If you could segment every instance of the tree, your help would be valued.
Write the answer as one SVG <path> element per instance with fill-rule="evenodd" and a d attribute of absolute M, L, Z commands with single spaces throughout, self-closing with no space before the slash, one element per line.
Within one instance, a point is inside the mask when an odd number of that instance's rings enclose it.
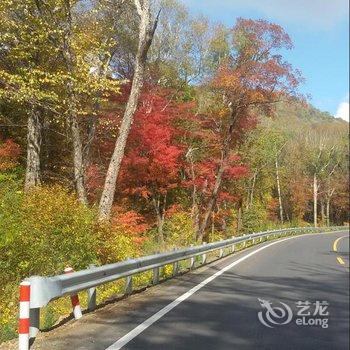
<path fill-rule="evenodd" d="M 321 213 L 324 214 L 323 222 L 325 222 L 327 226 L 330 226 L 330 213 L 331 201 L 336 193 L 337 192 L 341 193 L 346 185 L 346 180 L 348 169 L 347 148 L 347 135 L 344 135 L 336 133 L 335 135 L 329 135 L 332 140 L 333 144 L 333 151 L 331 155 L 327 166 L 324 171 L 324 176 L 322 176 L 322 181 L 320 185 L 321 190 L 320 192 L 322 200 L 321 204 L 322 203 L 325 207 L 325 214 L 324 211 L 324 207 L 321 207 Z"/>
<path fill-rule="evenodd" d="M 134 0 L 135 6 L 140 20 L 139 29 L 139 41 L 135 64 L 134 74 L 132 82 L 130 95 L 126 106 L 123 119 L 120 128 L 119 133 L 106 175 L 105 183 L 99 206 L 99 217 L 101 220 L 109 218 L 111 211 L 116 186 L 116 182 L 124 154 L 124 152 L 128 136 L 134 117 L 143 83 L 148 51 L 151 45 L 154 34 L 157 26 L 159 13 L 152 26 L 151 20 L 150 5 L 149 0 L 144 0 L 141 4 L 138 0 Z"/>
<path fill-rule="evenodd" d="M 328 141 L 326 135 L 318 132 L 313 131 L 308 134 L 305 141 L 307 149 L 305 151 L 308 153 L 309 161 L 308 167 L 311 177 L 312 175 L 313 196 L 313 218 L 314 226 L 317 227 L 318 225 L 318 201 L 321 177 L 322 179 L 324 177 L 327 170 L 331 164 L 333 159 L 335 155 L 335 149 L 334 145 L 327 145 Z"/>
<path fill-rule="evenodd" d="M 207 203 L 215 185 L 217 168 L 220 164 L 222 139 L 222 129 L 224 126 L 223 119 L 217 118 L 217 115 L 222 115 L 222 111 L 219 110 L 214 102 L 207 111 L 197 115 L 189 121 L 187 127 L 190 132 L 186 133 L 184 138 L 184 142 L 187 146 L 187 150 L 186 154 L 187 164 L 186 171 L 188 188 L 192 190 L 191 196 L 192 206 L 191 212 L 194 224 L 195 235 L 197 239 L 203 217 L 205 213 Z M 222 178 L 223 180 L 218 193 L 218 199 L 216 207 L 216 214 L 223 210 L 227 210 L 233 205 L 237 198 L 236 189 L 234 185 L 237 181 L 247 175 L 247 167 L 236 152 L 232 151 L 227 161 Z M 248 118 L 243 124 L 241 120 L 239 125 L 240 135 L 235 134 L 238 140 L 244 137 L 245 133 L 255 124 L 254 120 L 247 123 Z M 222 218 L 222 227 L 226 227 L 226 220 Z M 214 227 L 214 218 L 211 214 L 212 226 L 212 231 Z M 205 238 L 209 239 L 209 235 Z"/>
<path fill-rule="evenodd" d="M 180 133 L 176 123 L 184 110 L 182 105 L 169 101 L 161 92 L 153 91 L 141 97 L 142 105 L 135 115 L 135 120 L 130 133 L 118 180 L 119 190 L 130 197 L 135 197 L 140 200 L 146 201 L 147 205 L 151 205 L 156 215 L 158 242 L 163 247 L 164 241 L 163 227 L 167 208 L 173 202 L 172 190 L 179 188 L 182 182 L 180 170 L 183 166 L 183 157 L 184 149 L 177 139 Z"/>
<path fill-rule="evenodd" d="M 196 17 L 192 15 L 182 2 L 175 0 L 162 0 L 162 15 L 159 22 L 149 54 L 149 76 L 153 83 L 180 91 L 188 89 L 190 85 L 199 84 L 216 69 L 219 63 L 228 53 L 228 42 L 229 31 L 225 26 L 221 25 L 214 26 L 209 19 L 203 16 Z"/>
<path fill-rule="evenodd" d="M 202 239 L 199 235 L 200 225 L 207 212 L 207 204 L 210 199 L 216 184 L 217 169 L 221 160 L 219 156 L 215 158 L 209 158 L 195 164 L 193 173 L 194 177 L 189 183 L 196 191 L 194 193 L 193 210 L 192 210 L 195 222 L 196 236 L 197 239 Z M 234 203 L 237 197 L 234 191 L 233 183 L 247 175 L 248 169 L 240 160 L 239 156 L 232 153 L 226 162 L 216 200 L 216 214 L 218 215 L 222 208 L 227 209 Z M 212 222 L 212 227 L 214 227 L 214 207 L 210 219 Z M 222 222 L 224 227 L 226 227 L 226 222 Z M 207 241 L 209 240 L 209 233 L 206 237 Z"/>
<path fill-rule="evenodd" d="M 101 11 L 108 5 L 103 1 L 92 2 L 88 8 L 82 8 L 83 1 L 58 0 L 38 1 L 31 0 L 21 1 L 6 1 L 1 4 L 0 13 L 4 19 L 0 27 L 1 42 L 4 43 L 1 49 L 0 74 L 0 99 L 6 103 L 11 103 L 21 107 L 27 116 L 27 155 L 25 189 L 41 184 L 41 161 L 43 130 L 46 126 L 52 124 L 64 126 L 70 125 L 73 153 L 73 161 L 74 181 L 80 200 L 86 204 L 84 182 L 84 154 L 86 134 L 83 129 L 83 119 L 89 114 L 94 114 L 94 106 L 104 98 L 107 92 L 118 92 L 118 82 L 110 78 L 107 73 L 112 49 L 115 44 L 113 37 L 113 29 L 108 22 L 101 21 Z"/>
<path fill-rule="evenodd" d="M 260 20 L 259 21 L 239 19 L 234 29 L 234 39 L 231 56 L 219 69 L 212 85 L 218 93 L 222 95 L 226 105 L 227 113 L 227 123 L 225 129 L 225 134 L 221 149 L 221 159 L 216 175 L 216 181 L 208 203 L 206 211 L 199 231 L 198 238 L 202 238 L 219 192 L 225 168 L 229 155 L 234 133 L 240 120 L 246 118 L 254 111 L 258 110 L 269 111 L 274 103 L 283 99 L 296 95 L 296 89 L 301 80 L 299 72 L 293 70 L 289 64 L 283 61 L 281 56 L 274 52 L 282 48 L 290 49 L 292 45 L 290 38 L 280 26 Z"/>
<path fill-rule="evenodd" d="M 282 191 L 282 163 L 283 159 L 281 154 L 286 145 L 287 139 L 287 135 L 282 131 L 272 126 L 268 119 L 266 118 L 261 120 L 258 126 L 252 131 L 248 135 L 241 146 L 240 151 L 243 157 L 243 162 L 250 168 L 250 176 L 247 178 L 244 191 L 246 191 L 245 202 L 245 212 L 249 212 L 255 204 L 267 204 L 270 199 L 271 202 L 271 195 L 277 193 L 277 197 L 279 218 L 282 223 L 284 216 L 283 212 Z"/>
<path fill-rule="evenodd" d="M 140 97 L 139 107 L 135 114 L 134 122 L 131 128 L 125 152 L 117 182 L 117 189 L 114 204 L 121 203 L 125 206 L 128 202 L 131 208 L 137 207 L 140 211 L 149 218 L 153 216 L 157 225 L 157 239 L 161 246 L 164 242 L 163 226 L 168 207 L 178 202 L 177 194 L 184 186 L 183 170 L 186 165 L 184 157 L 185 147 L 181 135 L 189 132 L 183 128 L 182 124 L 192 117 L 190 111 L 192 107 L 191 104 L 173 100 L 173 91 L 157 87 L 146 85 Z M 108 155 L 114 148 L 114 135 L 120 122 L 124 104 L 129 94 L 129 89 L 125 85 L 121 95 L 117 95 L 110 99 L 110 103 L 113 108 L 100 117 L 100 125 L 98 129 L 98 136 L 95 143 L 95 151 L 99 156 L 95 159 L 96 163 L 88 171 L 93 173 L 88 182 L 90 193 L 95 195 L 103 185 L 99 176 L 108 162 Z"/>
<path fill-rule="evenodd" d="M 16 105 L 24 110 L 27 120 L 27 160 L 25 180 L 25 190 L 41 183 L 40 159 L 42 132 L 42 115 L 45 110 L 53 108 L 57 100 L 57 94 L 50 88 L 60 79 L 56 71 L 52 69 L 54 65 L 52 53 L 56 51 L 52 43 L 48 42 L 47 38 L 55 35 L 55 28 L 42 17 L 41 12 L 42 1 L 33 1 L 29 0 L 23 1 L 9 1 L 5 0 L 0 3 L 0 15 L 2 19 L 0 27 L 0 40 L 1 44 L 0 53 L 0 100 Z"/>
<path fill-rule="evenodd" d="M 88 151 L 84 152 L 89 146 L 94 136 L 94 117 L 90 118 L 87 122 L 88 126 L 86 146 L 83 142 L 83 134 L 80 119 L 84 118 L 87 113 L 92 114 L 96 113 L 99 105 L 105 94 L 118 91 L 118 82 L 114 81 L 108 74 L 109 65 L 112 58 L 115 45 L 114 32 L 114 26 L 108 22 L 101 26 L 101 16 L 95 11 L 104 12 L 106 5 L 103 1 L 92 4 L 88 11 L 78 12 L 79 1 L 63 0 L 60 10 L 60 15 L 57 19 L 57 24 L 61 29 L 61 40 L 57 44 L 62 58 L 64 70 L 66 74 L 64 81 L 65 85 L 64 96 L 66 102 L 65 115 L 71 131 L 73 160 L 74 181 L 79 200 L 86 205 L 87 201 L 85 186 L 85 165 L 87 161 Z M 92 33 L 87 37 L 86 32 Z M 90 98 L 92 102 L 86 102 Z"/>

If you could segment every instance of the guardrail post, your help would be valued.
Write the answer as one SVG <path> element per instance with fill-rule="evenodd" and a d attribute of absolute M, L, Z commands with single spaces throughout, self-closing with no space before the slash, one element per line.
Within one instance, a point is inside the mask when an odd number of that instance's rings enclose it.
<path fill-rule="evenodd" d="M 206 253 L 203 253 L 202 256 L 202 264 L 205 264 L 207 259 L 207 257 Z M 208 243 L 204 242 L 203 241 L 203 245 L 206 245 Z"/>
<path fill-rule="evenodd" d="M 224 254 L 224 250 L 225 249 L 221 248 L 219 250 L 219 258 L 222 258 Z M 219 240 L 222 241 L 223 241 L 223 239 Z"/>
<path fill-rule="evenodd" d="M 125 283 L 124 294 L 127 295 L 127 296 L 132 294 L 133 287 L 132 282 L 133 282 L 132 279 L 132 275 L 130 275 L 125 277 Z M 129 256 L 128 258 L 127 256 L 126 260 L 130 260 Z"/>
<path fill-rule="evenodd" d="M 29 313 L 30 317 L 30 332 L 29 330 L 30 338 L 34 339 L 37 335 L 40 329 L 40 308 L 31 308 Z"/>
<path fill-rule="evenodd" d="M 189 269 L 192 270 L 194 269 L 195 265 L 195 257 L 192 256 L 190 259 L 190 265 Z M 193 244 L 191 244 L 190 247 L 193 247 Z"/>
<path fill-rule="evenodd" d="M 125 281 L 125 295 L 131 295 L 132 293 L 133 288 L 132 283 L 132 276 L 130 275 L 131 276 L 126 276 Z"/>
<path fill-rule="evenodd" d="M 20 282 L 20 288 L 19 295 L 20 293 L 19 312 L 18 338 L 19 344 L 19 350 L 29 350 L 30 316 L 30 282 L 26 281 Z"/>
<path fill-rule="evenodd" d="M 178 273 L 178 262 L 177 261 L 173 263 L 173 274 L 171 275 L 176 276 Z"/>
<path fill-rule="evenodd" d="M 235 251 L 235 244 L 232 244 L 231 248 L 231 252 L 234 253 Z M 232 236 L 232 239 L 234 239 L 234 236 Z"/>
<path fill-rule="evenodd" d="M 173 263 L 173 271 L 172 275 L 175 276 L 178 274 L 178 262 L 176 261 L 174 262 Z M 176 248 L 174 248 L 173 251 L 176 251 Z"/>
<path fill-rule="evenodd" d="M 79 300 L 78 294 L 70 295 L 74 318 L 77 320 L 81 318 L 82 317 L 82 313 Z M 74 272 L 73 268 L 69 267 L 66 267 L 64 271 L 65 274 L 73 273 Z"/>
<path fill-rule="evenodd" d="M 155 285 L 159 283 L 159 267 L 155 267 L 154 269 L 153 267 L 153 285 Z"/>
<path fill-rule="evenodd" d="M 195 266 L 195 257 L 191 257 L 190 260 L 190 270 L 193 270 Z"/>
<path fill-rule="evenodd" d="M 89 288 L 87 292 L 88 296 L 88 307 L 87 307 L 89 311 L 93 311 L 96 307 L 96 289 L 94 286 L 93 288 Z M 93 264 L 90 264 L 89 267 L 89 269 L 93 269 L 97 266 Z"/>

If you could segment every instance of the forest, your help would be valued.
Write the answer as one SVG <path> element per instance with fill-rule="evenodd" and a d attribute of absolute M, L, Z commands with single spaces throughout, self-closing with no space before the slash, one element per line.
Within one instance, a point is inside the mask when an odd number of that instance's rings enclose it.
<path fill-rule="evenodd" d="M 285 227 L 342 225 L 348 221 L 348 123 L 316 109 L 299 89 L 304 80 L 301 72 L 284 59 L 286 52 L 293 49 L 292 40 L 280 25 L 265 21 L 240 18 L 229 27 L 190 13 L 182 2 L 175 0 L 1 0 L 0 7 L 0 265 L 1 294 L 7 296 L 0 301 L 0 342 L 15 337 L 15 313 L 18 282 L 26 276 L 60 273 L 68 265 L 80 270 L 92 263 L 104 264 L 128 258 L 267 229 Z M 69 305 L 56 303 L 42 315 L 45 326 L 51 326 L 69 309 Z M 104 289 L 101 298 L 116 292 L 116 286 Z"/>

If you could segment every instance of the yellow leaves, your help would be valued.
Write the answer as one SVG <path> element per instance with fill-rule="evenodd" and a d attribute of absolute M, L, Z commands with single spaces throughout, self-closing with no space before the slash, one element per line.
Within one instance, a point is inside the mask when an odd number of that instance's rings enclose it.
<path fill-rule="evenodd" d="M 218 117 L 221 119 L 225 119 L 228 115 L 230 113 L 229 109 L 225 107 L 226 108 L 221 108 L 218 112 Z"/>
<path fill-rule="evenodd" d="M 109 93 L 119 93 L 119 82 L 113 79 L 109 79 L 105 73 L 95 75 L 90 73 L 91 67 L 100 67 L 97 72 L 102 71 L 103 66 L 110 55 L 110 51 L 116 44 L 112 34 L 113 26 L 102 21 L 94 7 L 74 16 L 71 33 L 67 33 L 68 19 L 61 0 L 47 0 L 42 16 L 37 12 L 35 2 L 30 0 L 2 0 L 0 6 L 0 16 L 2 20 L 0 24 L 0 37 L 1 47 L 6 49 L 5 59 L 6 63 L 0 71 L 0 79 L 5 83 L 0 89 L 0 98 L 23 104 L 28 103 L 39 103 L 48 108 L 64 115 L 69 105 L 70 93 L 67 89 L 69 83 L 75 95 L 76 103 L 79 109 L 77 114 L 84 115 L 92 111 L 92 102 L 95 97 L 106 98 Z M 72 59 L 72 63 L 69 68 L 63 58 L 63 48 L 68 46 Z"/>
<path fill-rule="evenodd" d="M 1 258 L 0 265 L 1 295 L 5 296 L 0 302 L 0 338 L 4 337 L 1 333 L 5 326 L 10 327 L 15 324 L 16 314 L 13 309 L 10 316 L 7 311 L 11 302 L 16 302 L 19 279 L 34 274 L 51 274 L 61 271 L 66 263 L 76 265 L 77 269 L 87 266 L 87 264 L 96 261 L 96 256 L 92 252 L 97 250 L 94 244 L 98 245 L 94 230 L 94 213 L 80 204 L 72 194 L 62 188 L 54 187 L 37 188 L 24 195 L 22 192 L 6 185 L 0 186 L 0 254 Z"/>

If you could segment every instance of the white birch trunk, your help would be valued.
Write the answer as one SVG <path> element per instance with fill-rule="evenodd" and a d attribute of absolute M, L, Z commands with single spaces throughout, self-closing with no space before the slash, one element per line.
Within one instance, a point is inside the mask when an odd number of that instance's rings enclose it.
<path fill-rule="evenodd" d="M 147 55 L 149 49 L 151 45 L 158 19 L 157 18 L 152 29 L 151 25 L 150 2 L 149 0 L 144 0 L 141 6 L 138 0 L 134 0 L 140 18 L 139 33 L 139 40 L 138 49 L 136 57 L 134 75 L 132 83 L 131 92 L 126 107 L 115 146 L 109 165 L 107 172 L 104 186 L 99 205 L 99 219 L 102 220 L 109 219 L 114 197 L 116 187 L 116 183 L 124 153 L 127 140 L 137 107 L 141 90 L 143 84 Z"/>

